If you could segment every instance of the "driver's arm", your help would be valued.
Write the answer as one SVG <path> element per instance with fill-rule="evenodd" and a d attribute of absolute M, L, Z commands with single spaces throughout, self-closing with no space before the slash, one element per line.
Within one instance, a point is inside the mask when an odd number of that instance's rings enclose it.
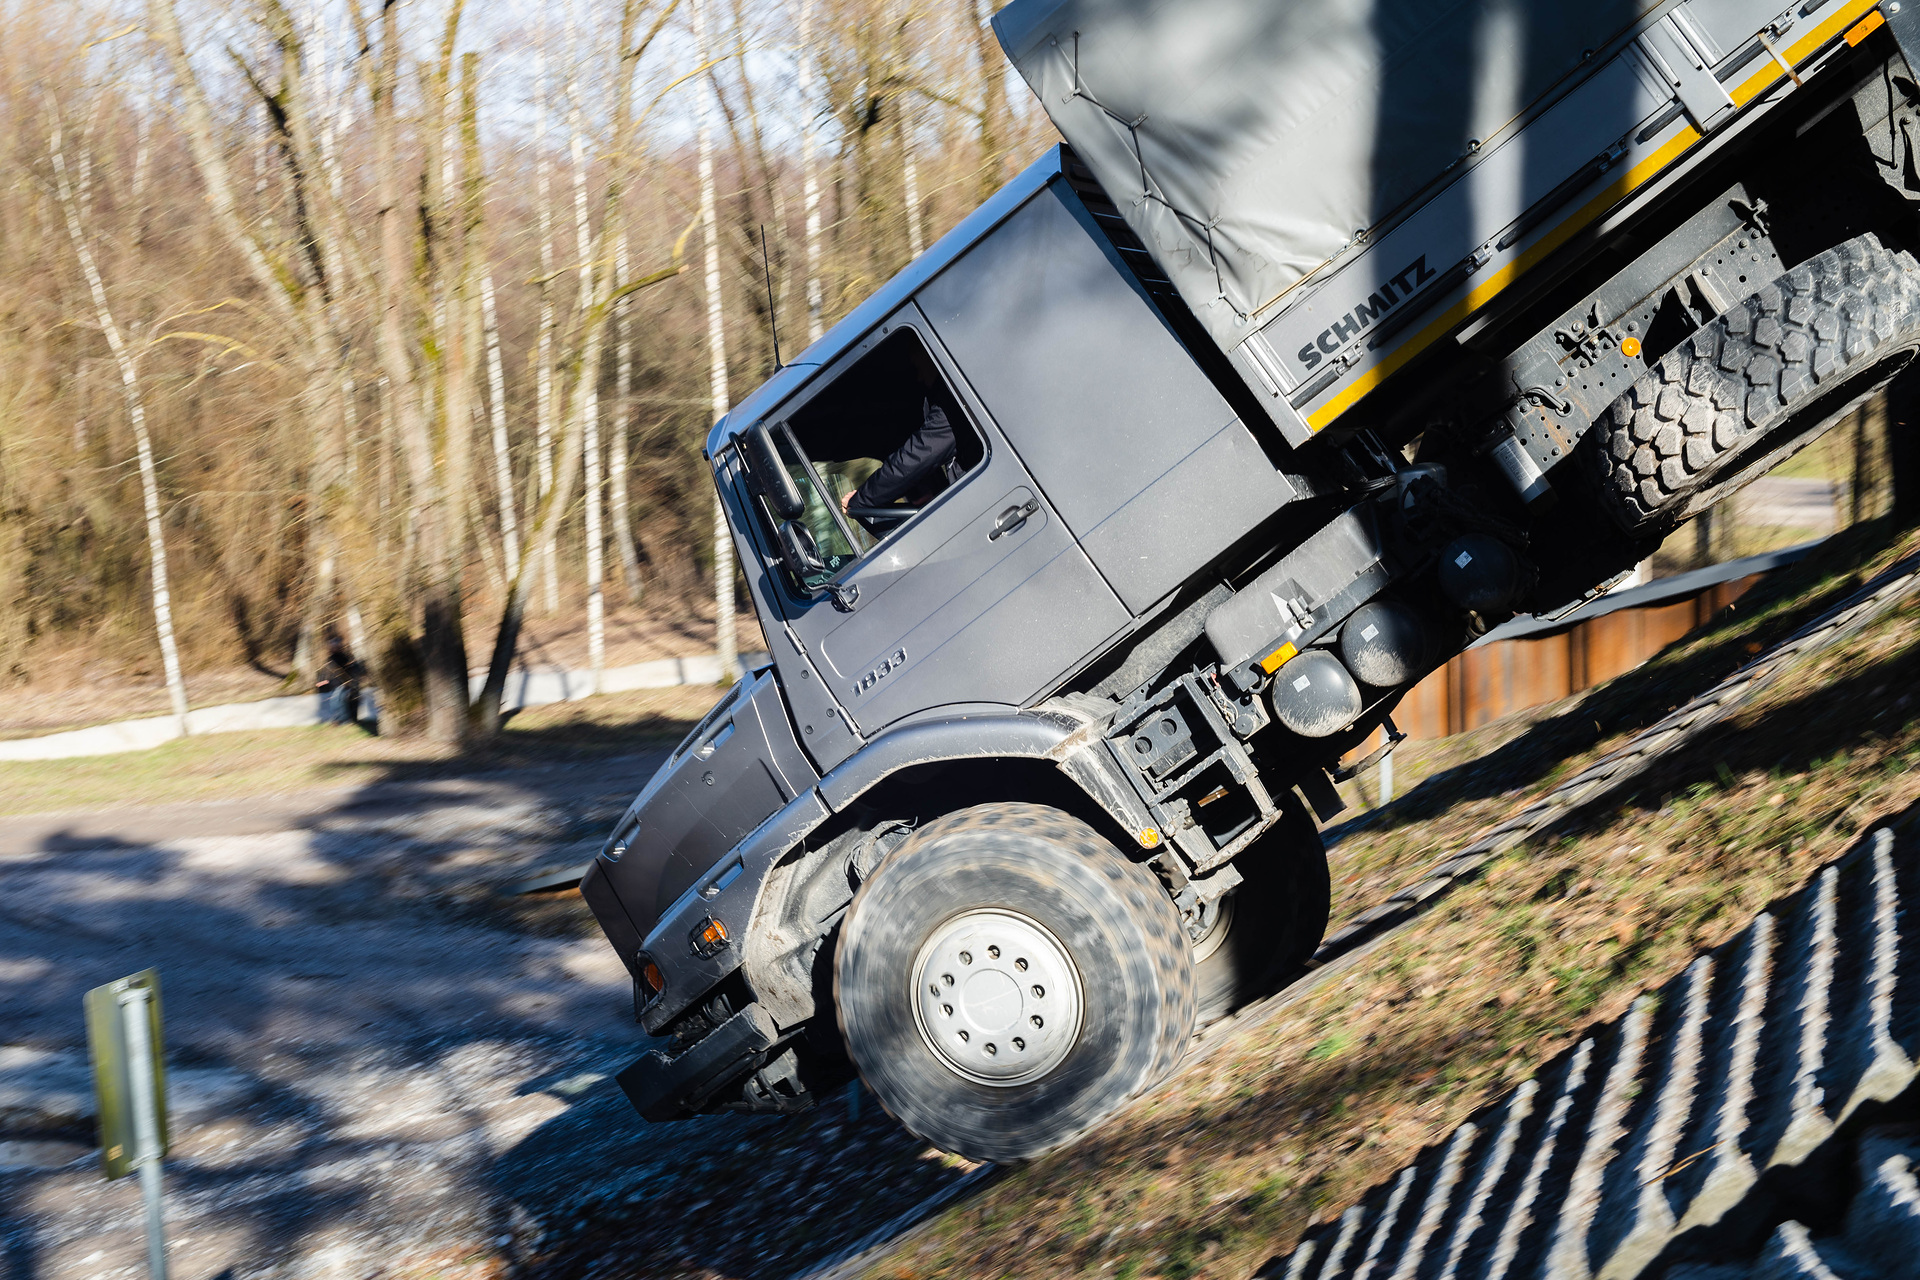
<path fill-rule="evenodd" d="M 928 400 L 924 403 L 923 425 L 900 445 L 878 470 L 845 500 L 843 507 L 857 504 L 870 507 L 884 506 L 913 491 L 926 476 L 953 455 L 956 446 L 954 429 L 944 409 Z"/>

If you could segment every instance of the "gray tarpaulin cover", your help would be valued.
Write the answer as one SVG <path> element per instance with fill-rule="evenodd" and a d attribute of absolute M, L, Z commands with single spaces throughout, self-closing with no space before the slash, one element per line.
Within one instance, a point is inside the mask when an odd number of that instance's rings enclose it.
<path fill-rule="evenodd" d="M 1000 42 L 1054 121 L 1222 347 L 1236 347 L 1293 285 L 1441 178 L 1472 145 L 1492 142 L 1531 103 L 1577 74 L 1595 51 L 1658 6 L 1651 0 L 1055 0 L 1014 0 L 993 19 Z"/>

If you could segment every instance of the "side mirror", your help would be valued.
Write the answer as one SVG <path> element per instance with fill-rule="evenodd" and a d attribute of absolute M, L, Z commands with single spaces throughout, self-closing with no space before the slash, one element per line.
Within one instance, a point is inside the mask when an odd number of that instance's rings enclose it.
<path fill-rule="evenodd" d="M 805 499 L 794 479 L 782 463 L 767 426 L 762 423 L 754 425 L 741 439 L 741 449 L 754 489 L 766 500 L 777 518 L 784 521 L 794 521 L 804 513 Z M 782 529 L 782 541 L 784 546 L 787 534 Z"/>
<path fill-rule="evenodd" d="M 810 531 L 792 518 L 782 522 L 778 529 L 778 534 L 782 558 L 793 573 L 804 581 L 808 577 L 828 574 L 829 570 L 818 550 L 817 544 Z"/>

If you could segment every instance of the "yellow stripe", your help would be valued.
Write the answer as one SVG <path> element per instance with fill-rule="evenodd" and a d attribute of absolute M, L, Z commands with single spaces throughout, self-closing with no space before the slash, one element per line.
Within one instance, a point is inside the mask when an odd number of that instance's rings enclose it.
<path fill-rule="evenodd" d="M 1787 61 L 1796 66 L 1839 33 L 1855 19 L 1875 7 L 1877 0 L 1853 0 L 1782 51 Z M 1730 93 L 1735 104 L 1742 107 L 1784 77 L 1786 73 L 1770 59 L 1765 59 L 1762 68 Z"/>
<path fill-rule="evenodd" d="M 1566 241 L 1655 176 L 1703 137 L 1690 125 L 1646 159 L 1640 162 L 1510 263 L 1495 272 L 1407 342 L 1356 379 L 1307 418 L 1309 429 L 1318 433 L 1352 405 L 1473 312 L 1479 309 Z M 1853 0 L 1784 51 L 1795 66 L 1878 1 Z M 1784 76 L 1783 70 L 1769 61 L 1768 67 L 1750 78 L 1730 94 L 1740 107 Z"/>

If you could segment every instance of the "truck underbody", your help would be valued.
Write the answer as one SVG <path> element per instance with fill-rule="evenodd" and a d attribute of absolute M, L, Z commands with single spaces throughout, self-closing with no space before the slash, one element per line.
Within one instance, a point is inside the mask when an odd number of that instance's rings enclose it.
<path fill-rule="evenodd" d="M 1039 164 L 904 276 L 714 430 L 709 449 L 775 661 L 740 680 L 635 801 L 582 888 L 634 979 L 636 1017 L 660 1042 L 620 1078 L 641 1114 L 658 1121 L 710 1110 L 797 1111 L 855 1076 L 885 1074 L 854 1042 L 909 1033 L 850 1010 L 840 984 L 868 981 L 846 935 L 856 914 L 867 947 L 934 979 L 912 1014 L 923 1038 L 942 1005 L 939 939 L 884 944 L 881 866 L 971 840 L 983 859 L 1030 828 L 1071 852 L 1097 840 L 1169 903 L 1201 990 L 1160 994 L 1210 1017 L 1298 970 L 1325 926 L 1325 864 L 1310 816 L 1333 817 L 1342 762 L 1384 726 L 1413 683 L 1513 614 L 1564 615 L 1628 575 L 1675 526 L 1785 459 L 1905 367 L 1920 346 L 1919 93 L 1894 30 L 1858 7 L 1776 80 L 1670 165 L 1568 233 L 1305 440 L 1216 341 L 1090 167 L 1068 147 Z M 1098 607 L 1064 576 L 1011 616 L 1014 587 L 984 603 L 927 595 L 942 632 L 860 630 L 961 536 L 891 576 L 796 572 L 796 552 L 772 468 L 819 481 L 833 384 L 898 356 L 911 329 L 917 359 L 983 435 L 972 474 L 1025 464 L 969 521 L 1030 582 L 1079 564 L 1116 599 Z M 1067 442 L 1057 471 L 1008 404 L 1042 417 L 1078 412 L 1131 441 L 1124 407 L 1088 410 L 1102 380 L 1151 399 L 1152 357 L 1158 351 L 1231 412 L 1115 497 L 1082 438 Z M 1019 345 L 1006 345 L 988 286 L 1024 261 L 1008 245 L 1057 263 L 1079 253 L 1112 275 L 1062 330 L 1112 323 L 1122 302 L 1145 328 L 1090 337 L 1114 348 L 1015 375 Z M 1386 343 L 1441 314 L 1440 265 L 1415 261 L 1327 323 L 1299 363 L 1356 377 L 1375 367 L 1340 356 L 1355 333 Z M 915 1131 L 993 1159 L 1028 1155 L 1070 1139 L 1099 1116 L 1028 1141 L 986 1120 L 951 1130 L 911 1118 L 913 1080 L 874 1086 Z M 1023 1034 L 940 1051 L 966 1089 L 1017 1089 L 1001 1045 L 1066 1062 L 1037 1013 Z M 1043 925 L 1010 906 L 988 923 L 1022 953 L 994 983 L 1079 964 Z M 1074 1034 L 1086 1041 L 1103 979 L 1087 971 Z M 1063 387 L 1059 368 L 1104 360 L 1095 381 Z M 1179 1050 L 1135 1048 L 1144 1081 Z M 989 646 L 972 620 L 1000 609 Z M 1338 390 L 1302 381 L 1302 404 Z"/>

